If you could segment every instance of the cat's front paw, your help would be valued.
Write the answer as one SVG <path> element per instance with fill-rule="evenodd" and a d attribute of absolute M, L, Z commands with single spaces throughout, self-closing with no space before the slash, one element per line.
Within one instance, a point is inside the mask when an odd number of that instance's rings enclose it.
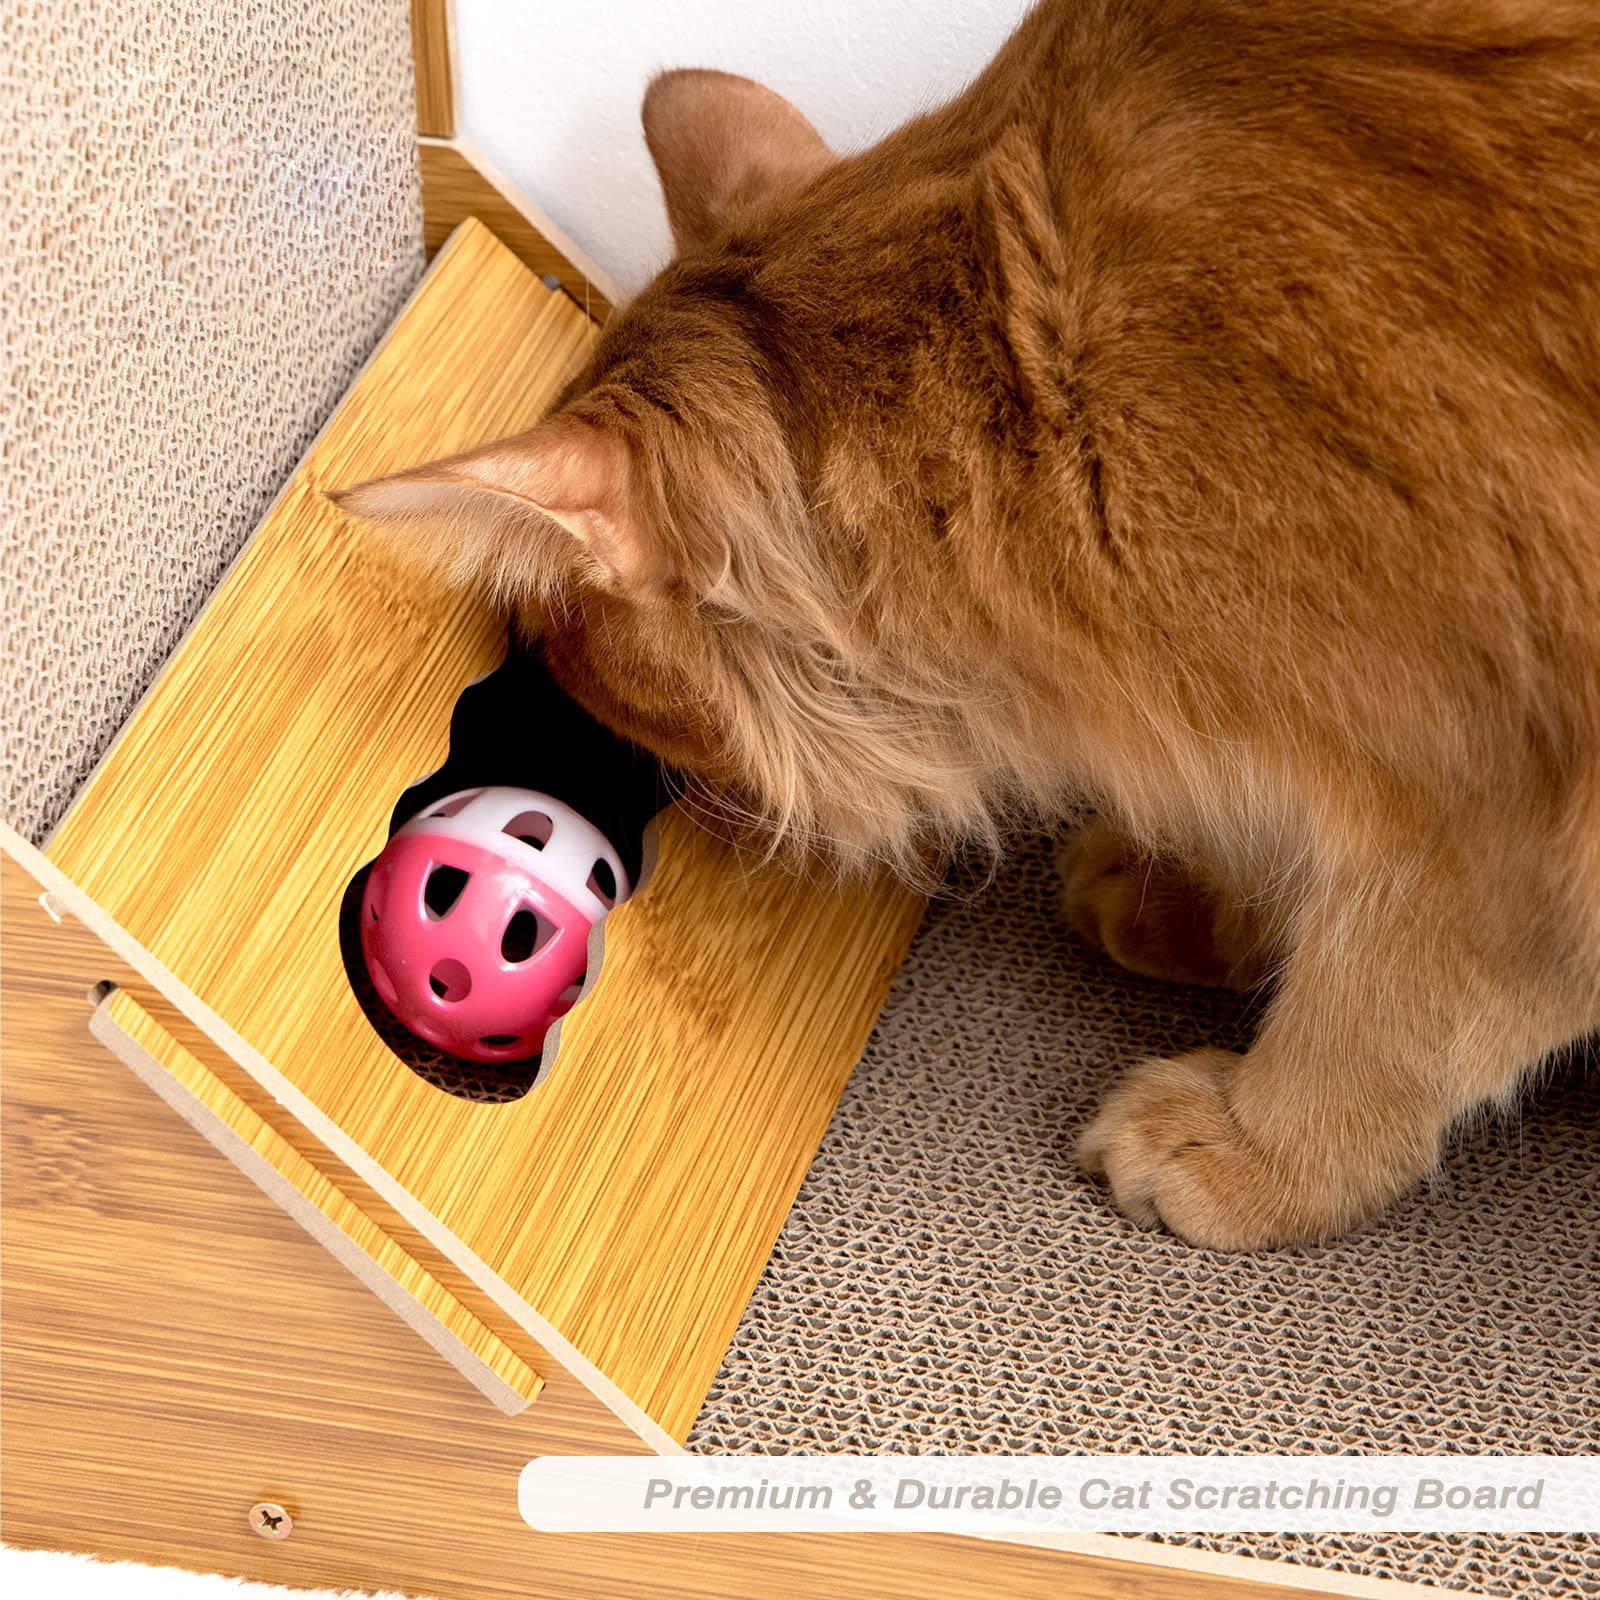
<path fill-rule="evenodd" d="M 1354 1220 L 1340 1199 L 1298 1165 L 1274 1161 L 1250 1143 L 1228 1108 L 1227 1077 L 1242 1058 L 1220 1050 L 1201 1050 L 1177 1059 L 1150 1059 L 1127 1071 L 1077 1142 L 1077 1159 L 1082 1170 L 1109 1183 L 1115 1203 L 1130 1219 L 1145 1227 L 1164 1226 L 1191 1244 L 1215 1249 L 1244 1250 L 1315 1241 L 1340 1231 Z"/>

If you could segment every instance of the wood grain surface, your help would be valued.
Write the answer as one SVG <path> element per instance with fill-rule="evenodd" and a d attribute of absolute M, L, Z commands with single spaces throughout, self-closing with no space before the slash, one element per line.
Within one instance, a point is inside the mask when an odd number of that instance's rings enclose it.
<path fill-rule="evenodd" d="M 54 922 L 39 905 L 39 885 L 7 859 L 0 860 L 0 1188 L 0 1488 L 8 1543 L 217 1571 L 283 1584 L 390 1589 L 462 1600 L 886 1600 L 987 1593 L 1027 1600 L 1270 1600 L 1308 1592 L 1278 1567 L 1262 1582 L 1163 1564 L 1184 1556 L 1102 1539 L 1125 1559 L 929 1535 L 536 1536 L 517 1517 L 514 1486 L 522 1463 L 538 1454 L 628 1453 L 628 1435 L 557 1367 L 536 1403 L 518 1417 L 502 1416 L 296 1225 L 88 1036 L 93 983 L 137 985 L 141 978 L 72 918 Z M 247 1530 L 246 1509 L 260 1499 L 284 1503 L 297 1522 L 290 1540 L 270 1544 Z M 1329 1576 L 1314 1592 L 1374 1594 L 1380 1589 Z"/>
<path fill-rule="evenodd" d="M 417 131 L 423 135 L 448 138 L 456 132 L 456 112 L 450 12 L 450 0 L 411 0 L 411 31 L 417 106 Z"/>
<path fill-rule="evenodd" d="M 127 989 L 117 988 L 98 1005 L 89 1031 L 249 1178 L 297 1220 L 504 1411 L 514 1415 L 540 1394 L 544 1382 L 528 1363 L 376 1222 L 349 1194 L 309 1160 L 144 1009 Z"/>
<path fill-rule="evenodd" d="M 383 543 L 342 518 L 322 492 L 529 425 L 593 337 L 593 327 L 566 297 L 547 290 L 483 226 L 465 223 L 50 844 L 50 858 L 227 1027 L 223 1043 L 294 1117 L 272 1125 L 293 1143 L 297 1121 L 352 1166 L 467 1275 L 581 1370 L 592 1368 L 672 1438 L 689 1428 L 921 914 L 921 899 L 883 881 L 828 886 L 749 864 L 673 810 L 664 816 L 658 868 L 645 890 L 608 920 L 603 972 L 563 1029 L 559 1056 L 542 1087 L 510 1106 L 475 1105 L 428 1087 L 385 1049 L 355 1006 L 340 960 L 336 911 L 348 877 L 380 848 L 389 811 L 402 789 L 441 762 L 450 708 L 462 688 L 496 661 L 503 623 L 477 603 L 417 579 Z"/>
<path fill-rule="evenodd" d="M 459 142 L 419 140 L 418 154 L 421 177 L 425 248 L 430 258 L 464 219 L 475 218 L 485 224 L 520 260 L 542 278 L 554 277 L 570 297 L 594 320 L 603 325 L 613 309 L 610 295 L 591 273 L 571 259 L 572 252 L 553 241 L 483 168 L 482 160 L 471 155 Z"/>
<path fill-rule="evenodd" d="M 92 1036 L 97 994 L 108 986 L 124 997 L 144 994 L 145 1005 L 219 1069 L 248 1082 L 241 1070 L 152 992 L 140 974 L 70 913 L 58 894 L 41 895 L 37 854 L 0 830 L 0 1107 L 7 1138 L 33 1149 L 39 1133 L 26 1127 L 42 1086 L 61 1078 L 56 1097 L 62 1107 L 91 1109 L 124 1076 L 130 1081 L 158 1162 L 180 1120 Z M 455 1291 L 463 1306 L 543 1380 L 536 1392 L 539 1428 L 553 1450 L 632 1454 L 644 1450 L 641 1440 L 582 1384 L 467 1282 Z M 425 1271 L 443 1280 L 453 1269 L 326 1151 L 310 1143 L 320 1167 Z M 217 1248 L 198 1241 L 213 1207 L 204 1196 L 191 1200 L 175 1177 L 162 1216 L 193 1221 L 196 1231 L 187 1241 L 204 1263 L 216 1258 Z M 96 1235 L 58 1245 L 91 1265 L 104 1252 L 99 1268 L 109 1274 L 122 1259 L 116 1242 Z M 41 1254 L 14 1259 L 0 1329 L 19 1303 L 12 1296 L 49 1265 Z M 25 1209 L 40 1203 L 35 1170 L 27 1167 L 5 1195 L 0 1222 L 7 1220 L 14 1204 Z M 495 1413 L 438 1354 L 416 1341 L 441 1371 L 440 1382 L 460 1391 L 466 1405 L 490 1417 Z M 93 1348 L 93 1300 L 84 1301 L 84 1313 L 73 1326 Z M 83 1140 L 84 1161 L 72 1167 L 73 1182 L 100 1159 L 92 1140 Z M 393 1310 L 358 1284 L 383 1319 L 393 1319 Z M 252 1085 L 260 1109 L 271 1111 L 274 1103 Z M 415 1338 L 396 1322 L 403 1341 Z M 342 1280 L 348 1260 L 334 1271 Z"/>

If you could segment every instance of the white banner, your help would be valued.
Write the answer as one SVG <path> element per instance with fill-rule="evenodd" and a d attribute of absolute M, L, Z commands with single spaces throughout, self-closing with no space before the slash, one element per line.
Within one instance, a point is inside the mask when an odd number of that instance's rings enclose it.
<path fill-rule="evenodd" d="M 530 1462 L 519 1477 L 519 1509 L 532 1528 L 551 1532 L 930 1531 L 981 1534 L 1096 1532 L 1600 1532 L 1600 1457 L 1184 1456 L 851 1457 L 786 1455 L 705 1457 L 546 1457 Z"/>

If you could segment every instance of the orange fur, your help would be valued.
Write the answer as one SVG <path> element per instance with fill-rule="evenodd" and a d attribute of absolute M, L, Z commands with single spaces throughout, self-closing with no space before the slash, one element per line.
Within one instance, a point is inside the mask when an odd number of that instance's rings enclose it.
<path fill-rule="evenodd" d="M 593 712 L 694 775 L 717 803 L 800 845 L 917 868 L 933 849 L 1000 842 L 1088 798 L 1142 851 L 1192 870 L 1211 911 L 1168 918 L 1188 972 L 1234 973 L 1238 951 L 1196 947 L 1197 927 L 1244 928 L 1280 979 L 1254 1048 L 1137 1067 L 1090 1128 L 1081 1149 L 1127 1210 L 1204 1243 L 1242 1247 L 1316 1238 L 1357 1224 L 1423 1174 L 1454 1117 L 1513 1088 L 1526 1066 L 1600 1022 L 1600 11 L 1582 0 L 1064 0 L 1039 6 L 968 92 L 861 154 L 834 160 L 799 112 L 751 83 L 711 73 L 670 74 L 651 88 L 645 117 L 680 255 L 610 326 L 553 419 L 481 453 L 352 492 L 351 509 L 411 530 L 420 557 L 507 592 L 544 632 L 555 672 Z M 1110 948 L 1162 967 L 1161 936 L 1127 928 L 1110 855 L 1072 893 Z M 577 507 L 556 491 L 587 474 L 603 487 Z"/>

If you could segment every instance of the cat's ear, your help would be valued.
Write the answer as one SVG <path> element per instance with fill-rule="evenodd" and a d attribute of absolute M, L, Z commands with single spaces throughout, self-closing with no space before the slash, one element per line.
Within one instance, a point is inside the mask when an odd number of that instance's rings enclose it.
<path fill-rule="evenodd" d="M 522 434 L 331 494 L 345 512 L 393 531 L 416 559 L 462 582 L 484 581 L 512 593 L 537 590 L 576 559 L 589 561 L 603 581 L 626 590 L 661 586 L 670 575 L 667 553 L 647 519 L 640 514 L 627 443 L 616 430 L 570 416 L 557 416 Z"/>
<path fill-rule="evenodd" d="M 787 100 L 750 79 L 711 70 L 679 70 L 658 75 L 650 85 L 641 110 L 645 136 L 663 188 L 670 227 L 680 252 L 713 235 L 741 206 L 804 184 L 835 159 L 813 125 Z"/>

